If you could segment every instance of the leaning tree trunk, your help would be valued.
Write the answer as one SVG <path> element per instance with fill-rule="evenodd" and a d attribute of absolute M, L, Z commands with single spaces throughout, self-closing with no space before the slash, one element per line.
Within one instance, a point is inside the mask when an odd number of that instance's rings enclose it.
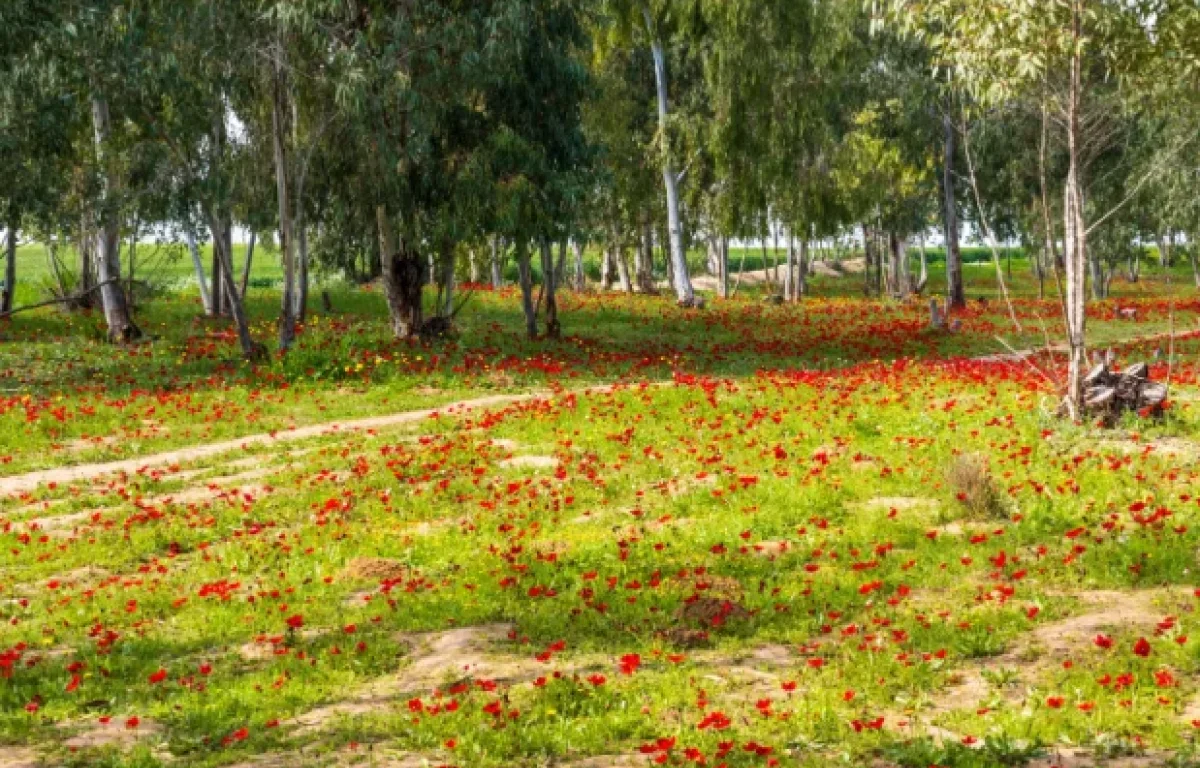
<path fill-rule="evenodd" d="M 223 284 L 217 287 L 217 292 L 225 295 L 227 307 L 235 325 L 243 355 L 248 360 L 257 360 L 265 356 L 265 348 L 251 337 L 247 319 L 233 276 L 231 248 L 227 239 L 223 237 L 214 238 L 213 246 L 214 254 L 220 266 L 219 272 Z M 205 216 L 211 230 L 217 231 L 223 226 L 217 213 L 210 209 L 205 209 Z"/>
<path fill-rule="evenodd" d="M 536 339 L 538 335 L 537 310 L 534 303 L 531 258 L 528 241 L 523 238 L 518 238 L 516 245 L 516 252 L 523 313 L 525 319 L 527 336 L 531 339 Z"/>
<path fill-rule="evenodd" d="M 239 294 L 239 299 L 244 303 L 248 290 L 255 249 L 257 236 L 255 232 L 251 232 L 249 241 L 247 245 Z"/>
<path fill-rule="evenodd" d="M 208 315 L 218 317 L 225 313 L 223 298 L 221 267 L 221 262 L 217 254 L 216 240 L 221 236 L 221 228 L 211 234 L 213 235 L 212 272 L 210 292 L 211 299 L 208 308 Z"/>
<path fill-rule="evenodd" d="M 13 308 L 16 285 L 16 266 L 18 226 L 17 218 L 14 214 L 9 220 L 7 238 L 3 290 L 0 294 L 0 314 L 10 314 Z"/>
<path fill-rule="evenodd" d="M 947 289 L 947 303 L 950 308 L 962 308 L 966 306 L 965 289 L 964 291 L 954 175 L 954 164 L 956 140 L 955 128 L 948 111 L 943 116 L 944 150 L 942 187 L 944 196 L 943 209 L 946 261 Z"/>
<path fill-rule="evenodd" d="M 669 235 L 669 261 L 673 278 L 673 284 L 679 304 L 691 307 L 695 301 L 693 289 L 689 279 L 683 245 L 682 225 L 678 187 L 678 180 L 672 159 L 668 128 L 669 118 L 668 88 L 665 56 L 662 44 L 655 32 L 653 21 L 649 7 L 643 3 L 642 10 L 647 30 L 652 40 L 651 47 L 655 70 L 659 127 L 662 145 L 664 186 L 666 191 Z"/>
<path fill-rule="evenodd" d="M 273 143 L 282 255 L 284 274 L 283 296 L 279 324 L 279 349 L 285 352 L 291 347 L 295 337 L 295 291 L 296 279 L 295 246 L 293 239 L 293 215 L 290 197 L 289 173 L 286 141 L 289 133 L 287 123 L 289 112 L 287 85 L 285 80 L 284 41 L 278 39 L 274 53 L 274 66 L 272 112 Z"/>
<path fill-rule="evenodd" d="M 407 339 L 418 335 L 423 324 L 422 289 L 426 272 L 420 256 L 397 242 L 392 224 L 385 207 L 381 205 L 376 208 L 377 225 L 379 232 L 382 268 L 382 282 L 394 336 L 399 339 Z"/>
<path fill-rule="evenodd" d="M 1083 400 L 1083 380 L 1087 366 L 1086 349 L 1086 324 L 1087 236 L 1084 219 L 1079 154 L 1079 110 L 1081 94 L 1081 56 L 1076 45 L 1071 60 L 1067 100 L 1068 171 L 1064 194 L 1064 238 L 1066 285 L 1065 309 L 1069 351 L 1067 393 L 1068 406 L 1076 417 L 1081 415 Z M 1080 0 L 1072 0 L 1072 35 L 1077 44 L 1082 32 Z"/>
<path fill-rule="evenodd" d="M 98 94 L 92 97 L 92 113 L 96 154 L 101 173 L 99 212 L 100 216 L 95 257 L 102 305 L 108 328 L 109 340 L 116 342 L 127 342 L 141 338 L 141 331 L 133 322 L 125 294 L 120 285 L 121 268 L 119 258 L 119 223 L 116 197 L 118 181 L 118 173 L 112 156 L 108 149 L 111 131 L 111 120 L 107 101 Z"/>
<path fill-rule="evenodd" d="M 185 234 L 188 249 L 192 260 L 203 307 L 206 315 L 212 315 L 212 305 L 209 288 L 197 242 L 194 233 L 189 231 Z"/>
<path fill-rule="evenodd" d="M 556 297 L 557 277 L 554 267 L 552 246 L 548 239 L 543 239 L 540 246 L 543 275 L 543 290 L 546 312 L 546 337 L 552 339 L 557 339 L 561 337 L 561 328 L 557 314 L 558 310 Z"/>

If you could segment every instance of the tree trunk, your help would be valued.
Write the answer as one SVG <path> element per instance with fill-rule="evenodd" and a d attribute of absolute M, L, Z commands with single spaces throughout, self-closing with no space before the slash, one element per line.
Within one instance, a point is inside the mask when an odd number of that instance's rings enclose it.
<path fill-rule="evenodd" d="M 573 242 L 574 258 L 574 287 L 577 292 L 584 292 L 586 289 L 586 277 L 584 265 L 584 246 L 581 241 L 577 240 Z"/>
<path fill-rule="evenodd" d="M 707 251 L 706 266 L 708 274 L 719 278 L 720 274 L 720 263 L 719 265 L 720 251 L 719 239 L 716 234 L 710 232 L 706 239 Z"/>
<path fill-rule="evenodd" d="M 216 211 L 217 229 L 210 229 L 213 241 L 211 296 L 212 316 L 224 316 L 230 314 L 230 299 L 223 288 L 227 283 L 223 272 L 224 266 L 218 254 L 218 241 L 224 244 L 231 265 L 232 263 L 232 219 L 227 206 L 221 205 Z M 226 138 L 224 105 L 223 99 L 222 106 L 215 111 L 211 133 L 211 162 L 209 172 L 210 178 L 218 178 L 220 173 L 225 150 Z"/>
<path fill-rule="evenodd" d="M 778 227 L 772 233 L 772 250 L 771 254 L 772 268 L 772 279 L 778 289 L 780 284 L 779 273 L 779 260 Z M 768 222 L 768 232 L 772 230 Z"/>
<path fill-rule="evenodd" d="M 952 119 L 948 111 L 943 116 L 944 152 L 942 185 L 944 198 L 943 209 L 946 258 L 947 292 L 947 302 L 950 309 L 966 307 L 965 291 L 963 281 L 954 174 L 954 164 L 956 135 Z"/>
<path fill-rule="evenodd" d="M 548 239 L 543 239 L 540 245 L 543 274 L 543 289 L 546 311 L 546 337 L 552 339 L 559 339 L 561 335 L 561 328 L 557 314 L 558 310 L 556 297 L 557 281 L 557 275 L 554 266 L 552 245 Z"/>
<path fill-rule="evenodd" d="M 890 280 L 892 284 L 892 291 L 896 298 L 903 299 L 907 298 L 910 288 L 907 278 L 905 247 L 904 239 L 894 232 L 889 232 L 889 249 L 891 264 L 891 273 Z"/>
<path fill-rule="evenodd" d="M 1041 107 L 1041 132 L 1039 148 L 1039 189 L 1041 202 L 1043 226 L 1044 256 L 1047 265 L 1052 269 L 1057 285 L 1060 273 L 1065 265 L 1062 265 L 1056 247 L 1047 178 L 1046 162 L 1049 128 L 1049 111 L 1045 97 L 1043 97 Z M 1039 299 L 1044 297 L 1044 283 L 1045 269 L 1043 268 L 1039 281 Z M 1061 284 L 1059 286 L 1060 300 L 1062 297 Z M 1064 305 L 1063 311 L 1064 321 L 1066 313 Z"/>
<path fill-rule="evenodd" d="M 807 237 L 801 237 L 799 244 L 799 248 L 796 283 L 795 285 L 793 301 L 797 302 L 808 293 L 807 287 L 807 283 L 809 264 L 809 242 Z"/>
<path fill-rule="evenodd" d="M 447 240 L 443 245 L 440 256 L 441 264 L 440 290 L 443 301 L 438 311 L 441 317 L 448 318 L 453 314 L 453 300 L 455 285 L 455 271 L 454 244 Z"/>
<path fill-rule="evenodd" d="M 293 316 L 297 322 L 303 323 L 306 318 L 309 290 L 309 249 L 306 216 L 302 202 L 303 184 L 299 183 L 297 192 L 296 211 L 297 269 L 296 278 L 295 301 L 293 309 Z"/>
<path fill-rule="evenodd" d="M 928 260 L 924 240 L 924 234 L 922 234 L 919 241 L 920 269 L 919 285 L 923 291 L 928 281 Z"/>
<path fill-rule="evenodd" d="M 789 231 L 787 242 L 787 247 L 785 257 L 785 269 L 782 287 L 783 298 L 789 302 L 795 302 L 797 293 L 795 264 L 796 258 L 796 241 L 793 233 Z"/>
<path fill-rule="evenodd" d="M 219 273 L 222 278 L 222 284 L 216 288 L 217 292 L 225 296 L 227 307 L 235 325 L 243 355 L 248 360 L 256 360 L 265 356 L 265 348 L 252 339 L 249 331 L 248 322 L 233 278 L 232 257 L 228 240 L 223 237 L 215 237 L 213 244 L 214 255 L 219 264 Z M 211 231 L 220 231 L 223 227 L 223 223 L 216 212 L 206 208 L 204 214 Z"/>
<path fill-rule="evenodd" d="M 533 286 L 531 264 L 531 258 L 528 241 L 522 237 L 516 241 L 516 252 L 523 313 L 525 320 L 528 339 L 536 339 L 538 335 L 537 312 L 533 298 Z"/>
<path fill-rule="evenodd" d="M 78 241 L 78 279 L 76 287 L 76 293 L 78 297 L 78 305 L 82 307 L 89 307 L 94 306 L 94 289 L 96 284 L 94 251 L 95 247 L 95 238 L 91 219 L 86 213 L 81 220 Z"/>
<path fill-rule="evenodd" d="M 864 263 L 863 276 L 864 280 L 863 291 L 864 295 L 869 296 L 872 294 L 873 285 L 872 276 L 872 265 L 874 257 L 874 237 L 870 226 L 865 223 L 861 225 L 864 251 Z"/>
<path fill-rule="evenodd" d="M 137 262 L 136 261 L 136 249 L 139 227 L 137 215 L 135 215 L 130 235 L 128 249 L 128 274 L 127 283 L 128 297 L 131 307 L 136 308 L 136 295 L 135 291 L 136 273 Z"/>
<path fill-rule="evenodd" d="M 651 294 L 655 292 L 653 273 L 653 253 L 654 249 L 653 232 L 650 222 L 648 220 L 644 222 L 642 235 L 636 251 L 635 270 L 637 290 L 644 294 Z"/>
<path fill-rule="evenodd" d="M 565 237 L 558 242 L 558 255 L 555 270 L 555 284 L 556 288 L 565 282 L 566 266 L 568 241 Z"/>
<path fill-rule="evenodd" d="M 257 236 L 255 232 L 251 232 L 249 241 L 247 245 L 239 294 L 239 298 L 244 304 L 248 289 L 255 250 Z"/>
<path fill-rule="evenodd" d="M 477 285 L 480 281 L 480 274 L 476 249 L 473 246 L 469 251 L 469 268 L 470 282 Z"/>
<path fill-rule="evenodd" d="M 1171 242 L 1172 238 L 1165 234 L 1160 233 L 1157 240 L 1159 255 L 1160 265 L 1164 270 L 1170 268 L 1172 263 Z"/>
<path fill-rule="evenodd" d="M 665 269 L 668 286 L 675 286 L 675 275 L 669 251 L 669 247 L 670 237 L 668 229 L 665 227 L 659 241 L 663 242 Z M 652 257 L 653 264 L 653 251 L 651 251 Z"/>
<path fill-rule="evenodd" d="M 1096 301 L 1107 299 L 1105 291 L 1107 282 L 1105 265 L 1099 254 L 1094 251 L 1088 254 L 1088 265 L 1090 272 L 1090 281 L 1092 297 Z"/>
<path fill-rule="evenodd" d="M 630 272 L 626 249 L 620 246 L 614 249 L 614 257 L 616 261 L 617 272 L 621 291 L 630 294 L 633 292 L 633 286 L 630 275 Z"/>
<path fill-rule="evenodd" d="M 677 300 L 682 306 L 693 306 L 695 298 L 688 274 L 683 244 L 678 183 L 672 157 L 668 126 L 669 120 L 668 88 L 665 56 L 663 47 L 656 33 L 649 6 L 643 3 L 642 10 L 647 30 L 652 40 L 651 47 L 655 70 L 659 126 L 662 148 L 663 176 L 667 205 L 669 236 L 669 259 Z"/>
<path fill-rule="evenodd" d="M 422 291 L 425 270 L 418 255 L 409 251 L 397 242 L 392 224 L 385 207 L 381 205 L 376 207 L 376 217 L 380 244 L 383 288 L 394 336 L 399 339 L 407 339 L 419 335 L 423 322 Z"/>
<path fill-rule="evenodd" d="M 728 298 L 730 294 L 729 285 L 729 242 L 728 238 L 721 237 L 720 240 L 720 253 L 719 262 L 720 274 L 718 284 L 719 296 L 723 299 Z"/>
<path fill-rule="evenodd" d="M 215 233 L 210 231 L 214 239 L 212 258 L 212 281 L 210 289 L 211 300 L 209 310 L 210 316 L 218 317 L 225 313 L 224 309 L 221 268 L 221 263 L 217 252 L 216 239 L 222 234 L 218 229 Z"/>
<path fill-rule="evenodd" d="M 608 245 L 602 248 L 601 255 L 600 281 L 602 292 L 608 292 L 612 288 L 615 270 L 614 263 L 612 256 L 612 246 Z"/>
<path fill-rule="evenodd" d="M 108 328 L 109 341 L 127 342 L 141 338 L 141 330 L 133 323 L 125 293 L 120 286 L 119 236 L 120 230 L 116 197 L 118 182 L 118 174 L 114 160 L 107 146 L 110 140 L 111 120 L 107 101 L 96 93 L 92 98 L 92 112 L 95 148 L 101 175 L 99 210 L 100 217 L 96 243 L 95 263 L 102 305 Z"/>
<path fill-rule="evenodd" d="M 1189 258 L 1193 273 L 1195 287 L 1200 290 L 1200 233 L 1196 233 L 1191 237 L 1188 249 Z"/>
<path fill-rule="evenodd" d="M 276 43 L 273 59 L 274 68 L 272 112 L 273 144 L 281 243 L 284 276 L 281 315 L 279 322 L 279 348 L 286 353 L 295 339 L 295 300 L 296 268 L 293 235 L 293 214 L 290 196 L 289 172 L 286 141 L 289 134 L 287 122 L 290 113 L 284 56 L 284 42 L 281 37 Z"/>
<path fill-rule="evenodd" d="M 1129 254 L 1127 261 L 1127 278 L 1130 283 L 1138 283 L 1140 278 L 1140 247 L 1134 247 Z"/>
<path fill-rule="evenodd" d="M 3 289 L 0 293 L 0 314 L 10 314 L 14 306 L 16 283 L 16 265 L 18 226 L 17 216 L 13 215 L 10 219 L 8 225 Z"/>
<path fill-rule="evenodd" d="M 1081 413 L 1083 401 L 1083 378 L 1087 367 L 1086 346 L 1086 287 L 1087 251 L 1086 228 L 1084 220 L 1079 152 L 1079 110 L 1081 94 L 1081 56 L 1078 45 L 1082 32 L 1082 18 L 1081 0 L 1072 0 L 1072 37 L 1075 44 L 1072 49 L 1067 99 L 1068 172 L 1064 194 L 1064 238 L 1066 285 L 1066 321 L 1069 351 L 1067 395 L 1069 407 L 1077 418 Z"/>
<path fill-rule="evenodd" d="M 503 282 L 501 263 L 501 258 L 505 247 L 501 238 L 497 237 L 493 237 L 491 241 L 491 260 L 490 264 L 492 288 L 495 290 L 501 289 Z"/>

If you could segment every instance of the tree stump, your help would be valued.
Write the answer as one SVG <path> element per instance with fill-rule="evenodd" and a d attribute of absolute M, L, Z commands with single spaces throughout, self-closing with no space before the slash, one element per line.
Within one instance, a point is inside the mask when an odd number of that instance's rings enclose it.
<path fill-rule="evenodd" d="M 1149 366 L 1144 362 L 1135 363 L 1118 372 L 1111 371 L 1109 362 L 1105 361 L 1095 366 L 1084 379 L 1084 407 L 1086 412 L 1099 418 L 1103 426 L 1113 427 L 1125 413 L 1131 412 L 1146 418 L 1161 418 L 1169 391 L 1165 384 L 1151 381 L 1149 375 Z"/>

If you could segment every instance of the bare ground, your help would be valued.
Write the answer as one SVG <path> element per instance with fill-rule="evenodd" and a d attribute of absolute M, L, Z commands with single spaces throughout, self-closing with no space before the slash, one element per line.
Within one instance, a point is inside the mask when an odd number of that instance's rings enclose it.
<path fill-rule="evenodd" d="M 440 413 L 455 413 L 534 399 L 546 393 L 529 393 L 518 395 L 497 395 L 449 403 L 438 408 L 410 411 L 363 419 L 322 423 L 285 431 L 250 435 L 237 439 L 189 447 L 147 456 L 103 463 L 87 464 L 43 470 L 0 478 L 0 496 L 32 490 L 43 484 L 56 483 L 60 485 L 111 474 L 136 472 L 145 468 L 183 463 L 241 450 L 251 446 L 298 441 L 333 434 L 384 428 L 418 422 Z"/>

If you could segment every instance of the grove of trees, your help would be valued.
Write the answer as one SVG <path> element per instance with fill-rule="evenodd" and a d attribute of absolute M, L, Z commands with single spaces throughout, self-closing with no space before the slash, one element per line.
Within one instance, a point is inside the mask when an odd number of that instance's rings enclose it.
<path fill-rule="evenodd" d="M 944 292 L 950 309 L 966 304 L 958 242 L 967 227 L 987 242 L 1020 241 L 1047 295 L 1061 295 L 1070 355 L 1069 400 L 1078 404 L 1086 355 L 1086 302 L 1105 297 L 1119 269 L 1136 276 L 1142 243 L 1156 245 L 1163 261 L 1189 252 L 1200 288 L 1195 246 L 1200 235 L 1200 6 L 1189 0 L 301 0 L 7 0 L 0 5 L 0 224 L 7 232 L 2 315 L 12 312 L 18 243 L 36 241 L 73 260 L 58 271 L 58 300 L 102 309 L 111 341 L 129 343 L 143 335 L 127 294 L 135 279 L 132 244 L 152 230 L 188 243 L 206 312 L 231 318 L 246 358 L 261 357 L 265 341 L 253 338 L 243 305 L 255 241 L 275 243 L 284 272 L 276 346 L 286 352 L 306 311 L 313 272 L 320 269 L 380 282 L 396 337 L 438 333 L 456 310 L 459 279 L 499 281 L 503 267 L 515 261 L 527 333 L 558 335 L 558 284 L 584 289 L 583 249 L 601 251 L 601 282 L 650 293 L 664 278 L 681 306 L 697 304 L 687 253 L 702 249 L 721 296 L 728 294 L 730 239 L 780 239 L 787 245 L 780 290 L 788 301 L 803 297 L 815 243 L 850 234 L 865 248 L 864 292 L 902 298 L 916 291 Z M 947 284 L 933 286 L 909 272 L 906 248 L 928 232 L 946 239 Z M 233 258 L 234 231 L 253 233 L 241 275 Z M 211 264 L 200 258 L 199 243 L 211 243 Z"/>

